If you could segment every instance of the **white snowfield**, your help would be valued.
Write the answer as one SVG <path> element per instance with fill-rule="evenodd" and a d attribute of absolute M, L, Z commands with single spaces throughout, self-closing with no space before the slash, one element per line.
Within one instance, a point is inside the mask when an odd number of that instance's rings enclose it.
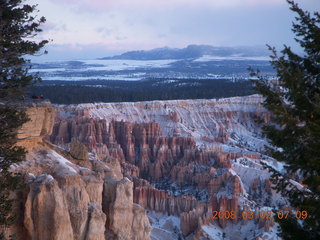
<path fill-rule="evenodd" d="M 90 65 L 94 64 L 98 66 L 94 67 L 89 67 L 86 69 L 91 70 L 104 70 L 111 71 L 130 70 L 134 70 L 137 68 L 160 68 L 167 67 L 172 63 L 178 61 L 176 60 L 167 59 L 165 60 L 128 60 L 124 59 L 122 60 L 83 60 L 84 63 Z"/>
<path fill-rule="evenodd" d="M 181 233 L 179 233 L 180 225 L 180 218 L 175 216 L 169 216 L 166 214 L 154 212 L 151 212 L 147 211 L 147 215 L 152 226 L 151 237 L 152 240 L 164 240 L 175 239 L 179 239 L 179 234 L 181 237 Z"/>
<path fill-rule="evenodd" d="M 76 61 L 83 65 L 80 67 L 73 67 L 68 65 L 66 61 L 62 61 L 46 62 L 50 66 L 43 65 L 39 68 L 35 67 L 30 70 L 31 73 L 35 73 L 37 72 L 45 74 L 43 77 L 44 80 L 54 80 L 77 81 L 92 79 L 99 80 L 113 80 L 136 81 L 143 79 L 146 72 L 139 72 L 122 74 L 118 72 L 124 71 L 139 70 L 143 71 L 147 69 L 158 68 L 156 69 L 169 67 L 173 63 L 177 61 L 177 60 L 128 60 L 124 59 L 122 60 L 82 60 Z M 55 64 L 60 67 L 52 67 L 51 64 Z M 106 74 L 107 71 L 111 74 Z"/>
<path fill-rule="evenodd" d="M 250 60 L 263 61 L 267 61 L 271 58 L 267 56 L 263 56 L 249 57 L 240 55 L 226 56 L 226 57 L 210 55 L 205 55 L 193 61 L 198 62 L 204 62 L 213 61 L 230 60 Z"/>

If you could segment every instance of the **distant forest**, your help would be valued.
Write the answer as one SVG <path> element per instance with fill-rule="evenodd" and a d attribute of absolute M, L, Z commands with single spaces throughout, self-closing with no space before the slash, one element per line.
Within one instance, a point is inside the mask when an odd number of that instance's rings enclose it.
<path fill-rule="evenodd" d="M 106 102 L 133 102 L 138 101 L 161 100 L 188 99 L 201 99 L 220 98 L 249 95 L 254 93 L 251 82 L 247 80 L 242 80 L 232 81 L 224 79 L 207 79 L 203 80 L 173 79 L 149 79 L 151 80 L 133 81 L 111 81 L 101 80 L 79 81 L 45 81 L 28 89 L 28 95 L 41 96 L 49 100 L 53 103 L 60 104 L 74 104 L 83 103 Z"/>

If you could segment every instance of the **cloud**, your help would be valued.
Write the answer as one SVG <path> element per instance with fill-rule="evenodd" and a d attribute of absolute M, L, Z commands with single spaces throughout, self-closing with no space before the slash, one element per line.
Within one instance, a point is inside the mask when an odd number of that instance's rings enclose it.
<path fill-rule="evenodd" d="M 106 55 L 110 52 L 121 52 L 136 49 L 149 49 L 166 46 L 175 47 L 184 47 L 189 44 L 205 44 L 225 46 L 250 45 L 263 45 L 267 43 L 273 45 L 285 43 L 292 44 L 288 40 L 293 38 L 290 30 L 291 23 L 294 19 L 292 12 L 290 12 L 285 0 L 147 0 L 28 0 L 39 5 L 40 14 L 47 18 L 47 23 L 43 26 L 44 32 L 40 34 L 46 39 L 53 39 L 53 43 L 69 50 L 59 52 L 74 54 L 86 53 L 91 56 L 95 53 Z M 303 7 L 307 6 L 312 10 L 319 8 L 319 0 L 296 0 Z M 57 48 L 52 48 L 52 52 L 60 50 Z M 91 49 L 92 53 L 86 50 Z"/>
<path fill-rule="evenodd" d="M 35 55 L 30 57 L 33 62 L 41 62 L 51 60 L 74 60 L 89 59 L 93 59 L 101 57 L 110 56 L 118 54 L 122 52 L 116 49 L 114 49 L 110 46 L 103 44 L 90 44 L 86 45 L 78 44 L 48 44 L 45 48 L 48 52 L 48 54 L 36 57 Z"/>
<path fill-rule="evenodd" d="M 46 32 L 51 31 L 67 31 L 67 25 L 65 24 L 58 24 L 52 21 L 48 21 L 48 20 L 43 24 L 41 25 L 41 29 Z"/>
<path fill-rule="evenodd" d="M 202 6 L 220 8 L 246 6 L 244 7 L 261 6 L 279 5 L 285 3 L 285 0 L 199 0 L 160 0 L 162 1 L 156 0 L 48 0 L 53 3 L 66 5 L 66 4 L 74 6 L 74 10 L 88 12 L 92 11 L 95 12 L 101 12 L 110 11 L 114 9 L 125 8 L 141 8 L 145 9 L 166 8 L 175 8 L 179 7 L 188 6 L 192 7 L 201 5 Z"/>

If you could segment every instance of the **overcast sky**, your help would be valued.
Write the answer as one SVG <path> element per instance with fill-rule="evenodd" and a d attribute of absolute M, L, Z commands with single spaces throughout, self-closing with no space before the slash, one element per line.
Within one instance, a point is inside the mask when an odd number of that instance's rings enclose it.
<path fill-rule="evenodd" d="M 48 47 L 49 53 L 45 59 L 84 59 L 108 56 L 131 50 L 149 49 L 167 46 L 181 48 L 191 44 L 205 44 L 217 46 L 261 46 L 267 44 L 281 47 L 282 44 L 295 45 L 291 28 L 291 23 L 294 19 L 294 15 L 289 9 L 285 0 L 40 0 L 31 0 L 26 3 L 38 4 L 39 16 L 45 16 L 47 21 L 42 27 L 44 31 L 40 38 L 53 39 Z M 320 0 L 295 0 L 303 8 L 311 12 L 320 11 Z"/>

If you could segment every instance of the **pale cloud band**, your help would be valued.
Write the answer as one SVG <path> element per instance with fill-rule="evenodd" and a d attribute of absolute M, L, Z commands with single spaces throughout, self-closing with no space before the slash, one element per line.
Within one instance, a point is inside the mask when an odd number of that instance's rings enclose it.
<path fill-rule="evenodd" d="M 283 4 L 286 2 L 283 0 L 160 0 L 162 1 L 156 0 L 50 0 L 51 2 L 59 4 L 72 4 L 78 6 L 80 9 L 89 11 L 90 10 L 94 10 L 98 11 L 105 10 L 109 10 L 115 8 L 127 6 L 155 7 L 167 7 L 192 6 L 197 6 L 199 5 L 211 7 L 227 7 L 250 6 L 275 5 Z"/>
<path fill-rule="evenodd" d="M 40 14 L 45 16 L 47 20 L 42 38 L 52 39 L 54 45 L 60 45 L 65 49 L 69 48 L 72 53 L 84 51 L 84 49 L 101 49 L 97 53 L 99 57 L 118 51 L 118 52 L 135 49 L 148 49 L 165 46 L 176 47 L 184 47 L 189 44 L 206 44 L 224 46 L 278 44 L 287 43 L 292 44 L 291 23 L 294 18 L 288 7 L 285 0 L 40 0 L 31 0 L 27 2 L 39 4 Z M 320 0 L 296 0 L 310 11 L 320 10 Z"/>

